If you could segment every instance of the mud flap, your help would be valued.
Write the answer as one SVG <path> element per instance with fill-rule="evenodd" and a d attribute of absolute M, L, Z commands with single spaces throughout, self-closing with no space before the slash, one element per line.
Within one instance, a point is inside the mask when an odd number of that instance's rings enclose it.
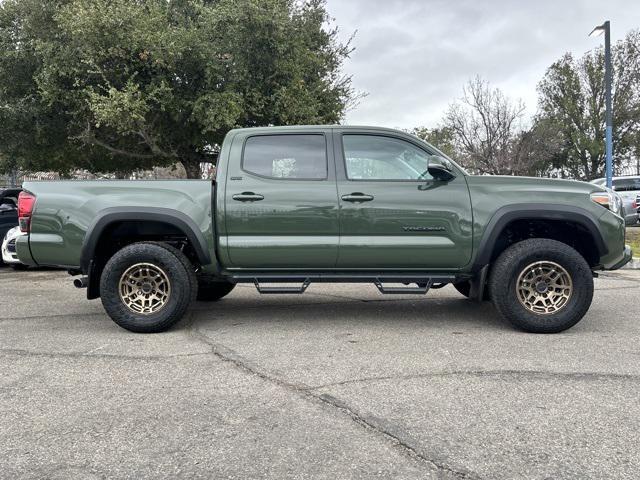
<path fill-rule="evenodd" d="M 475 301 L 479 302 L 483 301 L 486 280 L 488 273 L 489 269 L 489 265 L 485 265 L 470 281 L 470 287 L 469 298 Z"/>

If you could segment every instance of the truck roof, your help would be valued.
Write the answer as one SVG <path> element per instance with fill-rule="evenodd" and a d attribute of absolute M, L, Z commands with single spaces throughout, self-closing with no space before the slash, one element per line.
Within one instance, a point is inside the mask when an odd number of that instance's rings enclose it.
<path fill-rule="evenodd" d="M 240 128 L 231 130 L 229 133 L 235 133 L 247 131 L 258 132 L 270 132 L 270 133 L 282 131 L 284 132 L 289 131 L 299 131 L 323 129 L 359 130 L 401 133 L 406 135 L 408 133 L 401 130 L 383 127 L 359 125 L 297 125 L 295 126 L 278 126 L 258 127 Z"/>

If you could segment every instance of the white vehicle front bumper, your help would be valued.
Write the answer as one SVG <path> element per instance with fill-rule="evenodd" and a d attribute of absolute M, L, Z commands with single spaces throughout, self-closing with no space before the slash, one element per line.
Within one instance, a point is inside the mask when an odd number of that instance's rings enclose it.
<path fill-rule="evenodd" d="M 11 264 L 21 264 L 16 252 L 16 239 L 24 234 L 20 231 L 19 227 L 15 227 L 7 232 L 6 236 L 3 240 L 1 248 L 2 259 L 4 263 Z"/>

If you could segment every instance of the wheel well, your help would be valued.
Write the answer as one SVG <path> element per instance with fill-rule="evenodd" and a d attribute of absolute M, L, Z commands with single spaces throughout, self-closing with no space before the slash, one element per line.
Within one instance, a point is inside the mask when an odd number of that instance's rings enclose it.
<path fill-rule="evenodd" d="M 123 220 L 110 223 L 101 231 L 100 236 L 95 246 L 91 260 L 91 270 L 89 274 L 89 286 L 87 294 L 90 299 L 99 297 L 99 284 L 101 275 L 105 265 L 115 253 L 128 245 L 138 242 L 149 241 L 159 241 L 167 243 L 177 248 L 183 252 L 195 267 L 200 264 L 197 254 L 186 233 L 174 225 L 160 221 L 144 220 Z"/>
<path fill-rule="evenodd" d="M 599 261 L 600 255 L 594 238 L 589 230 L 579 223 L 567 220 L 525 219 L 516 219 L 507 224 L 500 233 L 494 244 L 490 260 L 492 262 L 508 247 L 520 241 L 532 238 L 546 238 L 559 241 L 570 246 L 580 253 L 591 267 L 596 266 Z"/>

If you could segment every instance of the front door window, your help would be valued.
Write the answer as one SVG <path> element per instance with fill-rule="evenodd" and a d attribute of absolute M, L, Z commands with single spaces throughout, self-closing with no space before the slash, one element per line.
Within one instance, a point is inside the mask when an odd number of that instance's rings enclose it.
<path fill-rule="evenodd" d="M 343 143 L 347 176 L 348 180 L 405 180 L 412 181 L 431 180 L 428 169 L 430 155 L 422 150 L 405 141 L 391 137 L 367 135 L 343 135 Z"/>

